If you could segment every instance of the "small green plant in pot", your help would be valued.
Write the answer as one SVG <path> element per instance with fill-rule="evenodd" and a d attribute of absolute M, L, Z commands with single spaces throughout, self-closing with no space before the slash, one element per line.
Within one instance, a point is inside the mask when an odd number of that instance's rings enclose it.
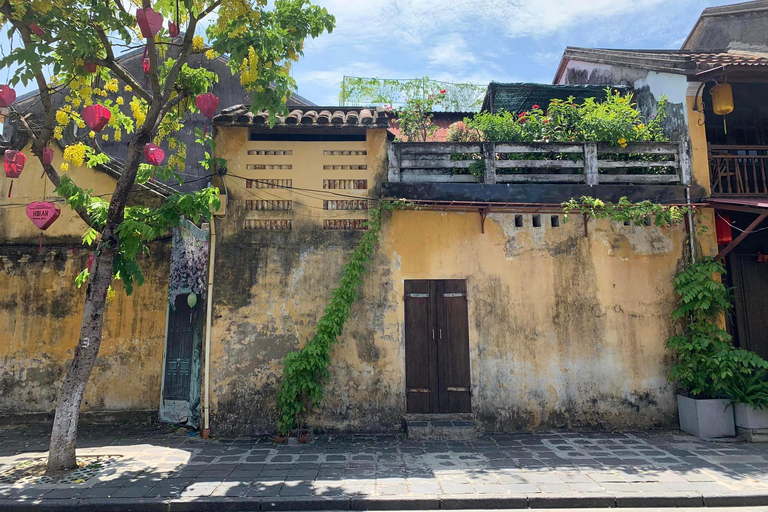
<path fill-rule="evenodd" d="M 681 429 L 703 438 L 729 437 L 736 434 L 732 401 L 746 400 L 756 404 L 768 405 L 768 390 L 761 386 L 768 363 L 753 352 L 734 347 L 731 336 L 721 328 L 718 322 L 722 314 L 731 308 L 729 291 L 721 281 L 714 277 L 726 273 L 723 264 L 710 258 L 703 258 L 677 275 L 674 282 L 680 301 L 672 316 L 676 319 L 687 319 L 683 333 L 669 338 L 668 345 L 676 354 L 678 359 L 670 373 L 670 380 L 677 382 L 688 394 L 677 395 Z"/>

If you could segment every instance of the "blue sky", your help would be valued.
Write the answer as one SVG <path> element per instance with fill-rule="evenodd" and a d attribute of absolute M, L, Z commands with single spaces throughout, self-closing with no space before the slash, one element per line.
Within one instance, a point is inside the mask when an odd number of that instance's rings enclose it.
<path fill-rule="evenodd" d="M 300 94 L 320 105 L 337 105 L 340 82 L 343 75 L 388 78 L 412 78 L 426 75 L 440 80 L 486 84 L 492 80 L 504 82 L 524 81 L 550 83 L 553 77 L 565 46 L 678 49 L 705 7 L 735 3 L 727 0 L 446 0 L 316 0 L 337 17 L 337 27 L 332 34 L 324 35 L 305 46 L 305 57 L 293 68 Z"/>
<path fill-rule="evenodd" d="M 306 44 L 304 58 L 294 66 L 293 74 L 298 83 L 298 93 L 320 105 L 337 105 L 340 85 L 343 75 L 388 78 L 412 78 L 426 75 L 439 80 L 485 84 L 491 81 L 551 82 L 565 46 L 620 48 L 679 48 L 704 7 L 734 3 L 727 0 L 445 0 L 314 0 L 337 17 L 337 28 L 332 32 Z M 4 33 L 0 38 L 0 45 L 7 51 L 8 43 Z M 19 94 L 31 88 L 17 87 Z"/>

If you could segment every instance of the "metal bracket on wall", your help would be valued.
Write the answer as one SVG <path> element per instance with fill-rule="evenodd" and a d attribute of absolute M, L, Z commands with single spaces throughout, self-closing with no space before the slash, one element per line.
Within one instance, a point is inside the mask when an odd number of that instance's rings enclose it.
<path fill-rule="evenodd" d="M 481 223 L 481 233 L 484 234 L 484 226 L 486 218 L 488 213 L 488 208 L 484 208 L 479 210 L 480 217 Z"/>
<path fill-rule="evenodd" d="M 583 215 L 584 223 L 584 237 L 587 238 L 588 238 L 588 227 L 589 215 L 588 213 L 584 213 Z"/>

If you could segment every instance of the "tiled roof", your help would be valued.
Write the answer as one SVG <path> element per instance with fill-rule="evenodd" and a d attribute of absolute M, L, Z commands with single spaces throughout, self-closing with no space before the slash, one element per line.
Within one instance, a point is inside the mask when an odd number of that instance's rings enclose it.
<path fill-rule="evenodd" d="M 716 52 L 694 52 L 683 50 L 622 50 L 567 47 L 565 51 L 556 78 L 559 79 L 567 61 L 572 60 L 621 66 L 675 74 L 694 75 L 698 73 L 723 66 L 768 66 L 768 53 L 740 51 Z"/>
<path fill-rule="evenodd" d="M 275 126 L 292 127 L 332 127 L 388 128 L 389 123 L 386 111 L 382 107 L 360 108 L 325 107 L 308 108 L 291 110 L 287 116 L 277 116 Z M 268 114 L 264 112 L 255 115 L 246 105 L 237 105 L 223 109 L 221 114 L 214 116 L 213 123 L 220 126 L 268 126 Z"/>

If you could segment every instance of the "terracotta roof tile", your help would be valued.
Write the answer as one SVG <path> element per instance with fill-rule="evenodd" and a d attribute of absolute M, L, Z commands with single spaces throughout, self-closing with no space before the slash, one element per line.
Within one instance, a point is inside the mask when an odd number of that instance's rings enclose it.
<path fill-rule="evenodd" d="M 323 108 L 316 109 L 308 108 L 291 110 L 286 117 L 277 116 L 275 125 L 303 127 L 316 126 L 380 128 L 387 128 L 389 124 L 386 112 L 382 107 L 370 108 L 347 108 L 343 107 Z M 220 126 L 240 126 L 265 125 L 268 121 L 268 114 L 264 112 L 256 114 L 250 112 L 248 107 L 244 105 L 237 105 L 223 109 L 221 114 L 214 116 L 213 123 Z"/>

